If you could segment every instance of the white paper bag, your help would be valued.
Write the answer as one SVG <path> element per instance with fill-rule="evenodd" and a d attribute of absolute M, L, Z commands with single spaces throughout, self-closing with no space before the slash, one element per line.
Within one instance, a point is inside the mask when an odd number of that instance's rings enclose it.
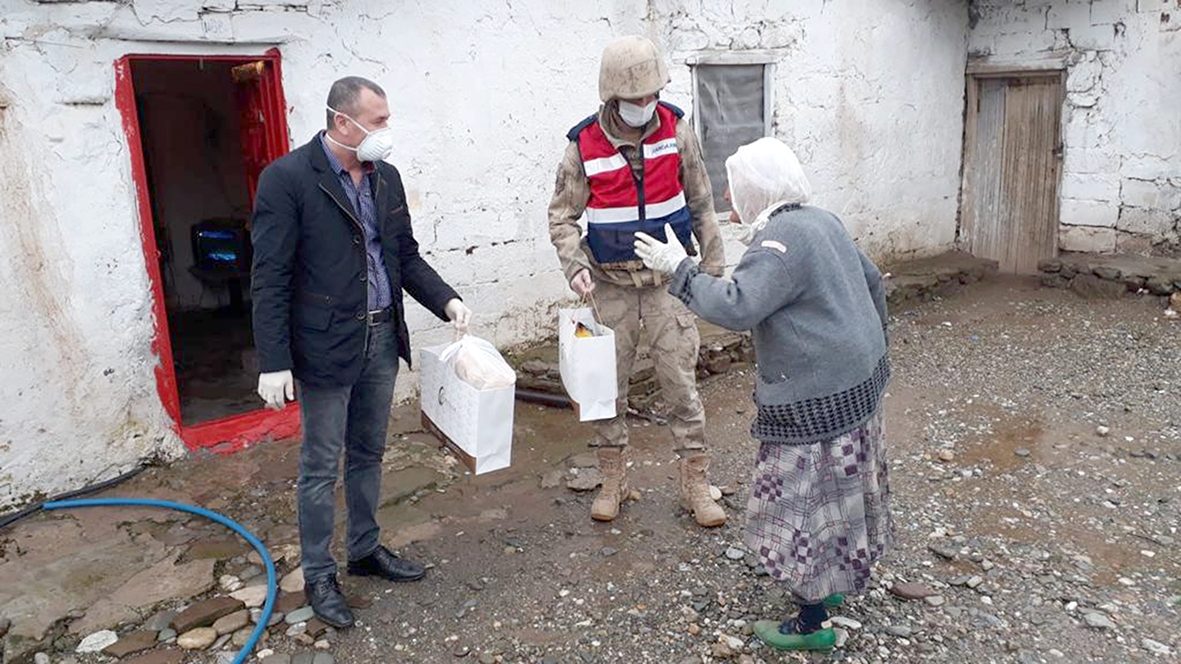
<path fill-rule="evenodd" d="M 561 309 L 559 313 L 559 368 L 563 385 L 572 401 L 576 403 L 580 421 L 609 419 L 616 416 L 616 401 L 618 393 L 614 331 L 596 322 L 592 309 L 587 308 Z M 594 333 L 593 337 L 575 337 L 577 323 L 581 323 Z"/>
<path fill-rule="evenodd" d="M 455 363 L 464 355 L 460 350 L 479 350 L 484 356 L 477 361 L 482 365 L 492 359 L 487 353 L 489 347 L 503 365 L 511 369 L 491 344 L 473 337 L 468 337 L 454 344 L 425 348 L 420 351 L 421 381 L 421 404 L 423 425 L 434 433 L 477 475 L 505 468 L 510 465 L 515 397 L 515 383 L 502 387 L 477 388 L 460 377 Z M 465 371 L 470 379 L 474 374 L 470 365 Z"/>

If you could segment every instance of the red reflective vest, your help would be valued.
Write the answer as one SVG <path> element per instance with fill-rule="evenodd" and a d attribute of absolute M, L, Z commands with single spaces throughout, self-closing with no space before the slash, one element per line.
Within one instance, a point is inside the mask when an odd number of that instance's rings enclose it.
<path fill-rule="evenodd" d="M 641 231 L 665 242 L 664 225 L 670 224 L 682 245 L 691 246 L 692 223 L 680 179 L 681 161 L 677 147 L 676 125 L 683 112 L 670 104 L 659 102 L 656 112 L 660 119 L 660 128 L 643 141 L 644 161 L 642 172 L 636 175 L 625 157 L 609 140 L 599 124 L 597 116 L 592 116 L 571 130 L 567 137 L 577 142 L 590 188 L 590 196 L 585 212 L 588 225 L 588 245 L 600 266 L 637 260 L 634 250 L 634 234 Z"/>

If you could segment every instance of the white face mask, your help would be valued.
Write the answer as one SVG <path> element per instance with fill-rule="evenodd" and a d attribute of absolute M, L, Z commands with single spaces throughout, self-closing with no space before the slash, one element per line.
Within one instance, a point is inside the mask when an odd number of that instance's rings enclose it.
<path fill-rule="evenodd" d="M 648 104 L 643 106 L 621 100 L 618 105 L 619 113 L 622 120 L 628 125 L 634 128 L 640 128 L 645 126 L 652 118 L 656 110 L 657 102 L 653 101 Z"/>
<path fill-rule="evenodd" d="M 340 143 L 327 136 L 328 140 L 340 147 L 355 152 L 359 161 L 364 162 L 374 162 L 383 160 L 389 156 L 393 148 L 393 138 L 392 129 L 388 127 L 370 131 L 363 126 L 350 116 L 330 107 L 325 107 L 330 111 L 344 116 L 367 135 L 358 146 L 354 148 Z"/>

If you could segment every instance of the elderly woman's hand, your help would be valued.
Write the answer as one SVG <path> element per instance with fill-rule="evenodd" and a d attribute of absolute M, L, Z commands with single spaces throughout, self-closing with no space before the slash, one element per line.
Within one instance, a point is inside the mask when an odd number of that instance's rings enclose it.
<path fill-rule="evenodd" d="M 670 242 L 664 243 L 646 234 L 638 232 L 635 235 L 634 249 L 637 255 L 649 269 L 668 274 L 674 273 L 680 264 L 688 257 L 685 248 L 677 241 L 676 236 L 670 225 L 665 225 L 665 238 L 671 238 Z"/>

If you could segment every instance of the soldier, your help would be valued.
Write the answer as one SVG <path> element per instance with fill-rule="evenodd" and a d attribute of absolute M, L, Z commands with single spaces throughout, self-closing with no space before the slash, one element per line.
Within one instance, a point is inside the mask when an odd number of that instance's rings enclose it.
<path fill-rule="evenodd" d="M 712 192 L 698 141 L 680 109 L 657 98 L 671 78 L 655 43 L 641 36 L 630 36 L 614 40 L 602 53 L 599 86 L 602 107 L 567 133 L 570 142 L 559 166 L 554 196 L 549 208 L 550 235 L 571 288 L 584 298 L 594 295 L 601 322 L 615 331 L 619 397 L 616 418 L 596 422 L 595 446 L 604 482 L 590 510 L 593 520 L 613 521 L 628 493 L 625 463 L 627 394 L 642 327 L 647 333 L 657 376 L 670 409 L 668 420 L 680 459 L 681 491 L 686 504 L 702 527 L 717 527 L 726 521 L 725 511 L 711 498 L 707 476 L 710 459 L 705 447 L 704 409 L 695 384 L 699 337 L 694 314 L 668 293 L 666 277 L 645 267 L 634 251 L 635 233 L 642 232 L 664 239 L 666 223 L 690 255 L 697 255 L 694 238 L 700 248 L 702 270 L 719 277 L 724 270 L 724 251 L 712 200 Z M 578 221 L 585 213 L 588 229 L 585 238 Z"/>

